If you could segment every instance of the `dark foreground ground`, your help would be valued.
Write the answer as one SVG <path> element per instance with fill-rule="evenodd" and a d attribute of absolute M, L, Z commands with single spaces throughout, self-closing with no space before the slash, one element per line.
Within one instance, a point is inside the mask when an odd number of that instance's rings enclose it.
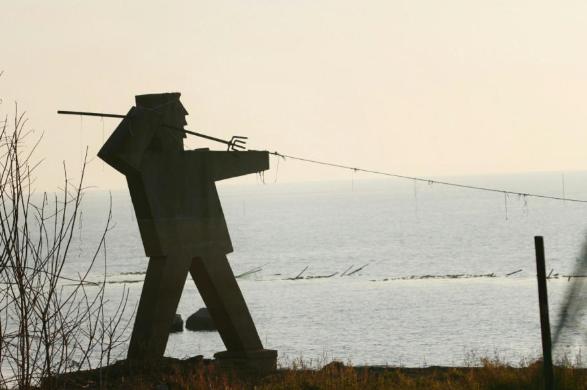
<path fill-rule="evenodd" d="M 257 377 L 240 373 L 220 371 L 213 362 L 197 357 L 185 360 L 167 358 L 158 365 L 150 367 L 130 367 L 123 361 L 99 370 L 86 371 L 59 377 L 44 383 L 42 389 L 155 389 L 159 390 L 190 389 L 390 389 L 538 389 L 543 388 L 541 370 L 541 364 L 537 362 L 524 367 L 514 368 L 497 362 L 483 361 L 482 367 L 437 367 L 415 368 L 381 367 L 355 367 L 333 362 L 318 370 L 307 369 L 302 366 L 291 369 L 281 369 L 273 374 L 263 377 Z M 556 389 L 580 389 L 587 390 L 587 368 L 555 367 Z"/>

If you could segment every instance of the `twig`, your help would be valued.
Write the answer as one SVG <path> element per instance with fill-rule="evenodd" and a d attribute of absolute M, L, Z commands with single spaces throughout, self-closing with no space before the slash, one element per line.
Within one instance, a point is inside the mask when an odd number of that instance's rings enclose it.
<path fill-rule="evenodd" d="M 310 276 L 306 277 L 306 279 L 317 279 L 330 278 L 338 274 L 338 272 L 337 272 L 330 274 L 326 275 L 322 275 Z"/>
<path fill-rule="evenodd" d="M 261 267 L 257 267 L 252 269 L 248 271 L 247 271 L 235 276 L 236 279 L 241 278 L 245 276 L 260 272 L 262 269 Z"/>
<path fill-rule="evenodd" d="M 365 268 L 368 264 L 366 264 L 362 266 L 351 272 L 346 275 L 346 276 L 350 276 L 360 271 Z"/>
<path fill-rule="evenodd" d="M 309 268 L 309 265 L 307 266 L 295 277 L 290 279 L 290 280 L 294 280 L 301 279 L 301 275 Z"/>
<path fill-rule="evenodd" d="M 340 276 L 340 277 L 345 276 L 345 274 L 355 265 L 351 264 Z"/>
<path fill-rule="evenodd" d="M 235 277 L 235 278 L 239 278 L 262 271 L 263 267 L 267 265 L 267 263 L 266 263 L 256 267 L 248 271 L 242 273 L 236 276 Z"/>
<path fill-rule="evenodd" d="M 521 269 L 514 271 L 507 274 L 504 276 L 508 277 L 517 273 L 521 272 L 523 270 Z"/>
<path fill-rule="evenodd" d="M 572 278 L 587 278 L 587 275 L 562 275 L 563 277 L 568 279 L 569 282 Z"/>

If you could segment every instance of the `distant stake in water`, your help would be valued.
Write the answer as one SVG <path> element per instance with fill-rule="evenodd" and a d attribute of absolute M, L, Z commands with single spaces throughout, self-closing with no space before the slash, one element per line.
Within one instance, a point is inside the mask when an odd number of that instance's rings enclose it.
<path fill-rule="evenodd" d="M 545 256 L 543 236 L 534 236 L 535 246 L 537 270 L 538 292 L 540 315 L 543 355 L 543 363 L 545 390 L 554 390 L 554 379 L 552 357 L 552 349 L 549 316 L 547 288 L 545 266 Z"/>

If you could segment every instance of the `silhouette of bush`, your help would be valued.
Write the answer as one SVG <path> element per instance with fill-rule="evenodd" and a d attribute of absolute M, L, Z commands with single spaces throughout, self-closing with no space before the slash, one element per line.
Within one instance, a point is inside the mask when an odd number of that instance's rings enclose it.
<path fill-rule="evenodd" d="M 9 120 L 7 115 L 0 123 L 0 388 L 30 389 L 39 384 L 44 378 L 56 377 L 60 374 L 109 364 L 116 347 L 125 341 L 121 336 L 127 323 L 122 320 L 128 297 L 128 290 L 124 290 L 120 301 L 111 316 L 105 315 L 105 283 L 90 282 L 86 278 L 101 256 L 105 257 L 104 246 L 111 219 L 111 211 L 89 265 L 75 277 L 63 273 L 71 247 L 83 197 L 83 182 L 86 165 L 84 161 L 78 182 L 72 183 L 64 166 L 63 188 L 57 194 L 35 193 L 33 185 L 38 162 L 34 160 L 35 151 L 42 139 L 35 139 L 27 129 L 25 113 L 20 113 L 16 104 L 13 117 Z"/>

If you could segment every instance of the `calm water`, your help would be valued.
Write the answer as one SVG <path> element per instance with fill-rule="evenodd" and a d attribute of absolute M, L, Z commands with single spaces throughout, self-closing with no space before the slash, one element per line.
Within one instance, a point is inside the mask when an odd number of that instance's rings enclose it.
<path fill-rule="evenodd" d="M 572 273 L 587 226 L 587 205 L 471 191 L 395 180 L 352 181 L 238 186 L 218 186 L 235 251 L 228 256 L 236 275 L 261 266 L 261 271 L 238 280 L 266 348 L 278 349 L 282 365 L 300 357 L 315 361 L 337 358 L 358 364 L 423 365 L 454 365 L 470 363 L 480 356 L 498 356 L 512 363 L 539 357 L 541 347 L 534 259 L 533 235 L 545 236 L 547 267 L 562 275 Z M 112 193 L 114 226 L 108 237 L 107 275 L 110 282 L 128 281 L 133 304 L 139 300 L 143 274 L 147 265 L 129 197 L 125 191 Z M 105 222 L 108 205 L 108 193 L 91 191 L 86 195 L 81 223 L 66 272 L 74 274 L 83 268 Z M 461 182 L 560 196 L 562 191 L 561 174 L 534 174 L 530 175 L 467 177 L 452 179 Z M 171 335 L 166 354 L 177 357 L 212 354 L 224 348 L 217 333 L 185 332 Z M 587 313 L 583 312 L 581 325 L 566 332 L 558 353 L 574 357 L 586 348 Z M 185 318 L 204 304 L 189 277 L 177 312 Z M 556 322 L 562 297 L 569 284 L 564 277 L 548 281 L 552 322 Z M 565 175 L 565 195 L 587 199 L 587 172 Z M 288 281 L 309 266 L 302 276 L 338 274 L 330 278 Z M 123 284 L 112 283 L 107 286 L 110 300 L 118 300 Z M 496 277 L 448 278 L 418 278 L 426 276 L 492 274 Z M 339 274 L 366 265 L 362 270 L 347 277 Z M 91 278 L 100 279 L 102 269 L 97 267 Z M 522 269 L 513 276 L 504 275 Z"/>

